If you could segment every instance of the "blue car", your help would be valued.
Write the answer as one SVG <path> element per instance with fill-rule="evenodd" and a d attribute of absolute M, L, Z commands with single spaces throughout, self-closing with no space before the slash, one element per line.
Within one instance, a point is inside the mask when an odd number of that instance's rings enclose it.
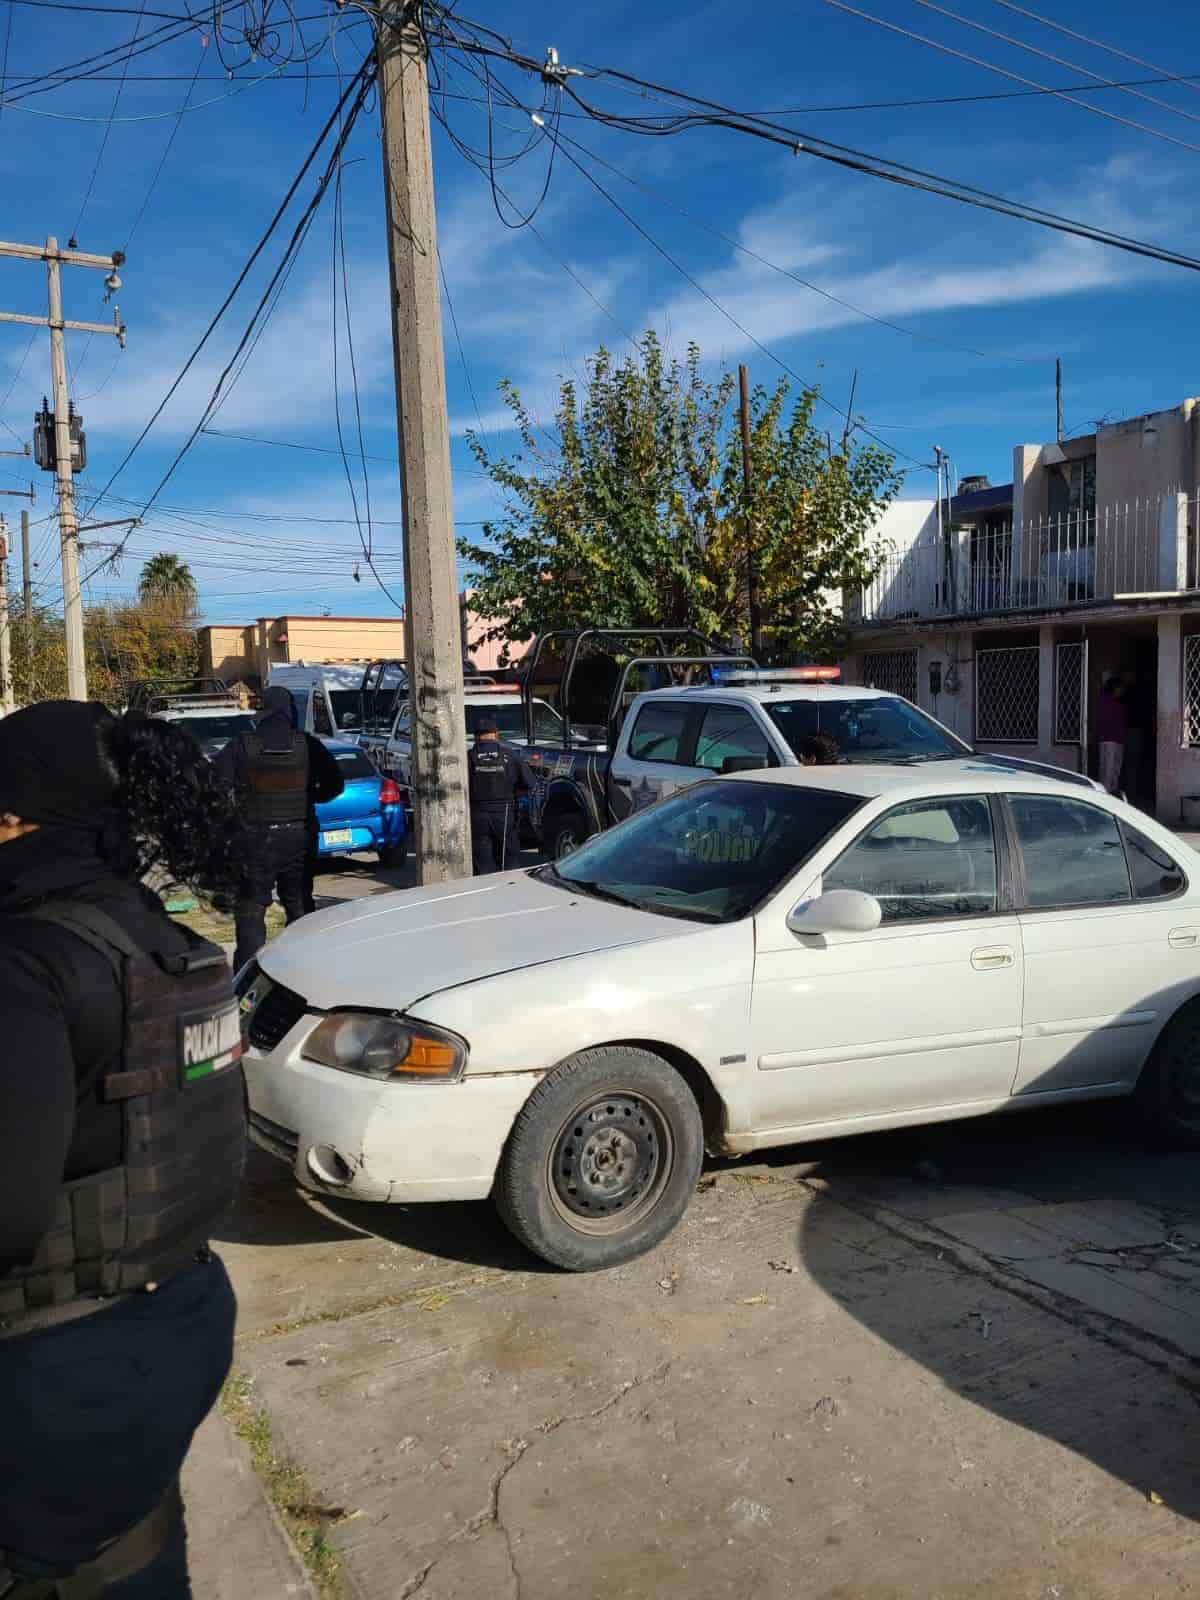
<path fill-rule="evenodd" d="M 326 857 L 364 851 L 376 851 L 382 865 L 393 868 L 403 865 L 408 851 L 407 824 L 401 793 L 393 779 L 383 777 L 362 749 L 346 742 L 323 740 L 340 768 L 346 786 L 339 798 L 317 805 L 318 856 Z"/>

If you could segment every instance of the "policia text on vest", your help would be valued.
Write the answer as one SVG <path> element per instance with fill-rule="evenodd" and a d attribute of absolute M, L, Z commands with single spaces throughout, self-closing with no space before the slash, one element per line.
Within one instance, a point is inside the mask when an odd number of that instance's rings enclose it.
<path fill-rule="evenodd" d="M 532 771 L 524 760 L 499 742 L 496 721 L 481 717 L 476 730 L 476 743 L 468 754 L 473 867 L 477 875 L 520 865 L 520 845 L 516 811 L 516 792 L 519 785 L 531 790 L 535 781 Z"/>

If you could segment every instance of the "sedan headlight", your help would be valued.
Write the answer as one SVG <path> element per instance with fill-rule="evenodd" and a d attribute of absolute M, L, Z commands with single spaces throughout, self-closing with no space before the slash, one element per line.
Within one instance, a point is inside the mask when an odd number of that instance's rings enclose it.
<path fill-rule="evenodd" d="M 459 1079 L 465 1070 L 468 1052 L 466 1042 L 452 1034 L 424 1023 L 411 1023 L 398 1018 L 348 1011 L 329 1014 L 309 1035 L 300 1049 L 304 1058 L 344 1071 L 357 1073 L 381 1080 L 454 1082 Z"/>

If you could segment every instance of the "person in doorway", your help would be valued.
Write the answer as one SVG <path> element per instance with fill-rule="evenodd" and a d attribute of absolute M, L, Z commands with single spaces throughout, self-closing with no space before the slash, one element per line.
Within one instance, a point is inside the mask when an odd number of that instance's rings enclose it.
<path fill-rule="evenodd" d="M 804 739 L 801 746 L 801 764 L 805 766 L 821 766 L 838 764 L 840 760 L 840 747 L 835 737 L 829 733 L 819 732 Z"/>
<path fill-rule="evenodd" d="M 1117 795 L 1121 792 L 1121 779 L 1128 733 L 1128 713 L 1125 701 L 1125 687 L 1116 674 L 1105 674 L 1098 699 L 1096 733 L 1099 750 L 1099 775 L 1101 783 L 1110 794 Z"/>
<path fill-rule="evenodd" d="M 234 791 L 245 819 L 254 832 L 256 843 L 253 861 L 237 903 L 235 970 L 240 971 L 266 943 L 266 910 L 277 893 L 289 925 L 311 910 L 311 886 L 306 883 L 307 868 L 316 833 L 315 805 L 338 797 L 345 784 L 334 757 L 318 738 L 298 731 L 295 701 L 283 686 L 268 687 L 252 730 L 237 734 L 213 762 L 217 777 Z"/>
<path fill-rule="evenodd" d="M 194 1432 L 214 1404 L 231 1365 L 236 1303 L 226 1271 L 207 1240 L 240 1187 L 246 1135 L 238 1005 L 223 952 L 172 921 L 146 882 L 187 884 L 228 905 L 236 894 L 250 841 L 230 799 L 187 732 L 163 720 L 113 715 L 97 703 L 42 702 L 0 720 L 0 1008 L 6 1033 L 0 1065 L 0 1125 L 7 1133 L 0 1192 L 0 1592 L 10 1600 L 55 1596 L 113 1600 L 186 1600 L 190 1593 L 179 1474 Z"/>
<path fill-rule="evenodd" d="M 520 845 L 516 811 L 516 791 L 519 785 L 531 790 L 535 782 L 534 775 L 525 760 L 501 744 L 495 718 L 481 717 L 476 727 L 476 741 L 468 756 L 473 868 L 477 876 L 520 864 Z"/>

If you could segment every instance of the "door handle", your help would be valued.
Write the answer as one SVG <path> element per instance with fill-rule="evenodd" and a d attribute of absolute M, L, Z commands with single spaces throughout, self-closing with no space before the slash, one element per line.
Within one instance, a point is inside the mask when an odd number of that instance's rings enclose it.
<path fill-rule="evenodd" d="M 996 946 L 977 949 L 972 953 L 971 962 L 974 969 L 978 971 L 994 970 L 1012 967 L 1015 960 L 1014 951 L 1008 947 Z"/>
<path fill-rule="evenodd" d="M 1200 942 L 1200 930 L 1195 927 L 1184 927 L 1171 930 L 1168 936 L 1169 945 L 1175 949 L 1194 947 Z"/>

